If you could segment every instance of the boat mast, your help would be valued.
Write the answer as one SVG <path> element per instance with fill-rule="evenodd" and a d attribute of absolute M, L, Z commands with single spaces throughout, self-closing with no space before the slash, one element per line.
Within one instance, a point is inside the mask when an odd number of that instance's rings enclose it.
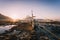
<path fill-rule="evenodd" d="M 33 10 L 31 10 L 32 16 L 32 28 L 34 28 L 34 19 Z"/>

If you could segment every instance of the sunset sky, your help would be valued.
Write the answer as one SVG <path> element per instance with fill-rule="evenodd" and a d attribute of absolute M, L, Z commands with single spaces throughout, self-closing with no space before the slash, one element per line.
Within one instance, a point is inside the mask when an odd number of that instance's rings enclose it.
<path fill-rule="evenodd" d="M 54 1 L 47 0 L 43 1 L 45 0 L 0 0 L 0 12 L 1 14 L 11 17 L 12 18 L 16 17 L 14 18 L 20 18 L 21 19 L 27 16 L 28 15 L 32 16 L 31 15 L 31 10 L 33 10 L 33 14 L 37 17 L 36 18 L 42 19 L 40 18 L 45 19 L 54 19 L 52 20 L 57 19 L 59 19 L 60 21 L 60 1 L 56 0 L 55 1 L 53 0 Z"/>

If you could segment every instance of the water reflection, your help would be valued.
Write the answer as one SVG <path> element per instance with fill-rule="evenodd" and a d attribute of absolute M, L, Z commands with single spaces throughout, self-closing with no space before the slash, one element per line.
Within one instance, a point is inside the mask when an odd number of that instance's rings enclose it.
<path fill-rule="evenodd" d="M 0 26 L 0 34 L 5 32 L 5 30 L 8 30 L 17 25 L 7 25 L 5 26 Z"/>

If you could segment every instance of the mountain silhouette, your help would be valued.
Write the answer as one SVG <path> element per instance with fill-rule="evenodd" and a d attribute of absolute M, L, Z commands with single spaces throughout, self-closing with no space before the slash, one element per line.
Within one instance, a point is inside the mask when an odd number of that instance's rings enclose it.
<path fill-rule="evenodd" d="M 4 21 L 7 20 L 5 21 L 11 20 L 13 19 L 0 13 L 0 21 Z"/>

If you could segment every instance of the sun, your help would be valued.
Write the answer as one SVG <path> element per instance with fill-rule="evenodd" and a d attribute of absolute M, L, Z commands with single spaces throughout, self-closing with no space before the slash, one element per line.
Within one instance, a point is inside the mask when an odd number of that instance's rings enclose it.
<path fill-rule="evenodd" d="M 19 16 L 15 14 L 9 16 L 14 20 L 12 21 L 15 21 L 20 18 L 19 17 Z"/>
<path fill-rule="evenodd" d="M 12 16 L 12 19 L 18 19 L 18 17 L 16 16 Z"/>

